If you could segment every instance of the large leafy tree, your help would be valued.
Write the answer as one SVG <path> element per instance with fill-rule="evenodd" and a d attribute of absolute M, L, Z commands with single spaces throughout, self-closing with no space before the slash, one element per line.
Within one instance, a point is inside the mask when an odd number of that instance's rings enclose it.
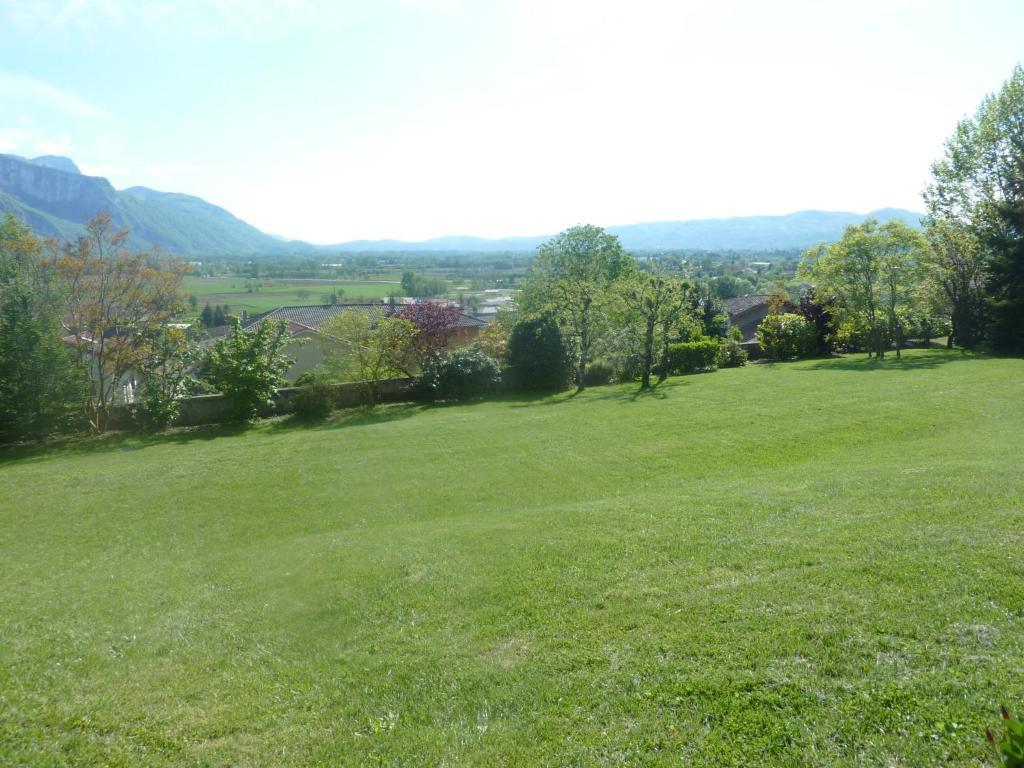
<path fill-rule="evenodd" d="M 1024 350 L 1024 332 L 1019 331 L 1024 318 L 1024 280 L 1020 276 L 1024 268 L 1024 236 L 1020 224 L 1021 209 L 1024 204 L 1024 68 L 1019 64 L 997 93 L 986 96 L 975 115 L 960 122 L 946 144 L 944 156 L 932 166 L 932 180 L 924 192 L 929 227 L 937 231 L 932 240 L 940 246 L 933 266 L 946 274 L 943 280 L 955 282 L 954 333 L 962 343 L 974 343 L 974 328 L 982 323 L 978 290 L 984 294 L 990 340 L 996 347 L 1008 350 Z"/>
<path fill-rule="evenodd" d="M 623 296 L 628 312 L 639 326 L 642 340 L 641 381 L 641 388 L 650 388 L 651 373 L 655 366 L 656 345 L 660 338 L 663 361 L 666 354 L 672 328 L 676 325 L 690 306 L 688 287 L 682 280 L 673 276 L 638 271 L 629 279 L 623 281 Z M 663 374 L 665 365 L 660 366 Z"/>
<path fill-rule="evenodd" d="M 891 340 L 896 342 L 898 355 L 902 340 L 901 314 L 915 303 L 917 296 L 915 289 L 925 246 L 922 235 L 901 222 L 895 221 L 880 225 L 877 220 L 870 219 L 861 224 L 847 227 L 840 241 L 826 246 L 818 246 L 805 253 L 798 271 L 798 278 L 809 282 L 819 291 L 836 297 L 846 320 L 865 330 L 870 352 L 881 358 Z"/>
<path fill-rule="evenodd" d="M 50 265 L 43 257 L 43 243 L 31 234 L 27 226 L 8 214 L 0 223 L 0 440 L 31 438 L 42 440 L 49 434 L 64 427 L 79 413 L 88 395 L 88 380 L 84 369 L 77 361 L 71 349 L 63 343 L 59 309 L 61 304 Z"/>
<path fill-rule="evenodd" d="M 1004 222 L 1004 229 L 997 238 L 992 240 L 993 254 L 990 262 L 989 309 L 992 317 L 990 334 L 992 343 L 997 349 L 1019 353 L 1024 351 L 1024 201 L 1014 204 L 1005 204 L 1000 207 L 1000 215 Z"/>
<path fill-rule="evenodd" d="M 528 316 L 549 313 L 556 318 L 564 334 L 574 346 L 576 366 L 576 384 L 579 389 L 584 389 L 586 368 L 591 359 L 596 340 L 607 326 L 616 283 L 635 268 L 633 260 L 624 250 L 617 237 L 594 225 L 580 225 L 566 230 L 540 246 L 532 268 L 524 282 L 519 301 L 523 313 Z"/>
<path fill-rule="evenodd" d="M 882 296 L 887 324 L 888 338 L 895 343 L 896 356 L 900 357 L 904 339 L 903 317 L 915 307 L 920 297 L 919 290 L 923 258 L 927 250 L 926 243 L 920 232 L 897 220 L 892 220 L 882 226 L 877 241 L 880 252 L 880 267 L 883 284 Z"/>
<path fill-rule="evenodd" d="M 933 217 L 928 223 L 926 234 L 929 247 L 924 254 L 924 265 L 930 285 L 936 286 L 935 294 L 945 306 L 951 325 L 951 332 L 948 339 L 951 346 L 954 342 L 966 348 L 973 348 L 983 339 L 985 318 L 985 298 L 983 283 L 987 271 L 984 245 L 969 227 L 960 226 L 949 220 Z"/>
<path fill-rule="evenodd" d="M 366 403 L 371 406 L 381 400 L 380 383 L 385 379 L 407 375 L 413 366 L 413 344 L 418 332 L 417 326 L 408 319 L 396 317 L 383 317 L 375 320 L 357 309 L 338 313 L 322 327 L 321 348 L 327 367 L 337 378 L 360 383 Z"/>

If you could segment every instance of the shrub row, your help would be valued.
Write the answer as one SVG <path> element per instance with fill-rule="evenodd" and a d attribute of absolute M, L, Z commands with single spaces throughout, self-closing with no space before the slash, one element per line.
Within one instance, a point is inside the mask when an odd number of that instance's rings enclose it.
<path fill-rule="evenodd" d="M 443 400 L 457 400 L 484 395 L 496 390 L 501 382 L 501 373 L 497 362 L 478 349 L 470 347 L 456 350 L 432 358 L 425 364 L 419 383 L 419 393 L 422 398 L 430 401 Z"/>
<path fill-rule="evenodd" d="M 704 340 L 676 343 L 668 345 L 667 365 L 668 373 L 673 375 L 684 374 L 715 370 L 718 366 L 720 346 L 718 341 L 711 339 L 702 339 Z"/>
<path fill-rule="evenodd" d="M 800 315 L 784 313 L 766 315 L 758 329 L 757 335 L 762 351 L 767 358 L 779 360 L 811 355 L 817 351 L 818 344 L 816 328 L 813 324 Z"/>

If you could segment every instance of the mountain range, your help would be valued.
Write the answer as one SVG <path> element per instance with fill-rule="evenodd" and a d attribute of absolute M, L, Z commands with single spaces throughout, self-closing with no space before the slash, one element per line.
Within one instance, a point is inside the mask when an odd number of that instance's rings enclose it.
<path fill-rule="evenodd" d="M 191 195 L 162 192 L 139 186 L 117 191 L 105 177 L 83 175 L 72 159 L 56 156 L 44 156 L 31 159 L 0 153 L 0 212 L 11 212 L 26 222 L 38 234 L 72 240 L 84 232 L 84 224 L 98 212 L 109 211 L 116 225 L 129 229 L 131 246 L 142 249 L 158 246 L 175 255 L 201 257 L 404 251 L 515 252 L 532 251 L 551 235 L 493 238 L 450 236 L 421 241 L 361 240 L 329 245 L 316 245 L 265 233 L 217 206 Z M 902 209 L 884 208 L 865 214 L 823 211 L 802 211 L 786 215 L 655 222 L 605 227 L 630 250 L 694 249 L 699 250 L 768 250 L 804 248 L 819 242 L 837 240 L 845 227 L 871 217 L 884 221 L 896 219 L 918 227 L 921 214 Z"/>

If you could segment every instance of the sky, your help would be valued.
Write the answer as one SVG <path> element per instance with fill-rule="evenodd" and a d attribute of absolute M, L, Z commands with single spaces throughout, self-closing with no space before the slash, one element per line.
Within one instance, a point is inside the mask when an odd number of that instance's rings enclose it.
<path fill-rule="evenodd" d="M 861 212 L 889 206 L 921 210 L 920 192 L 957 121 L 970 113 L 1024 61 L 1024 3 L 1019 0 L 747 0 L 0 0 L 0 153 L 69 155 L 87 174 L 107 176 L 118 189 L 136 185 L 198 195 L 268 232 L 324 244 L 366 238 L 421 239 L 449 234 L 489 236 L 550 234 L 578 223 L 614 224 L 793 212 L 804 208 Z"/>

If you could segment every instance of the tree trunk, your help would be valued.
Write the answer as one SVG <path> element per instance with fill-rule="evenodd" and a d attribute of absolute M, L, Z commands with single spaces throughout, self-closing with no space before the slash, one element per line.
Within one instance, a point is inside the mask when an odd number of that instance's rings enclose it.
<path fill-rule="evenodd" d="M 586 366 L 589 353 L 589 340 L 587 332 L 581 333 L 580 356 L 577 369 L 576 381 L 577 385 L 577 390 L 581 391 L 585 389 L 585 382 Z"/>
<path fill-rule="evenodd" d="M 584 300 L 581 325 L 580 330 L 580 357 L 577 372 L 577 391 L 581 391 L 585 389 L 585 379 L 586 367 L 589 357 L 590 348 L 589 325 L 589 308 L 591 301 L 589 297 Z"/>
<path fill-rule="evenodd" d="M 644 363 L 642 373 L 642 383 L 641 387 L 646 389 L 650 387 L 650 375 L 653 364 L 654 326 L 655 325 L 654 318 L 649 318 L 646 325 L 646 329 L 644 355 Z"/>

